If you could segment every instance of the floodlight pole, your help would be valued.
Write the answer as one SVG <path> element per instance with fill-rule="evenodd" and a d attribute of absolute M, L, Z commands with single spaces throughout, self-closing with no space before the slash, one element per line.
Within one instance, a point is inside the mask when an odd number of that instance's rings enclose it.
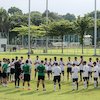
<path fill-rule="evenodd" d="M 46 0 L 46 25 L 48 25 L 48 0 Z M 46 54 L 48 51 L 48 37 L 46 37 Z"/>
<path fill-rule="evenodd" d="M 29 0 L 29 10 L 28 23 L 28 54 L 32 53 L 31 52 L 30 47 L 30 6 L 31 0 Z"/>
<path fill-rule="evenodd" d="M 95 16 L 94 21 L 94 55 L 96 55 L 96 51 L 97 43 L 97 6 L 96 8 L 97 4 L 97 0 L 95 0 L 94 7 L 95 5 L 95 14 L 94 18 Z"/>

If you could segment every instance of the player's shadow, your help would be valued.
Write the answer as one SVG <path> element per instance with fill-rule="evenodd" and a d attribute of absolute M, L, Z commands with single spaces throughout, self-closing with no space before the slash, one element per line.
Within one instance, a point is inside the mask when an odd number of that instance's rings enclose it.
<path fill-rule="evenodd" d="M 17 91 L 7 92 L 4 94 L 15 94 L 21 92 L 21 90 L 15 90 Z"/>
<path fill-rule="evenodd" d="M 20 95 L 24 96 L 22 95 L 32 95 L 36 93 L 37 93 L 36 89 L 35 91 L 32 91 L 20 94 Z"/>
<path fill-rule="evenodd" d="M 8 88 L 10 89 L 5 88 L 7 89 L 0 90 L 0 92 L 5 92 L 14 90 L 14 88 Z"/>
<path fill-rule="evenodd" d="M 53 90 L 51 91 L 46 91 L 48 92 L 44 91 L 43 93 L 38 94 L 38 96 L 44 95 L 48 95 L 52 93 L 55 93 Z"/>

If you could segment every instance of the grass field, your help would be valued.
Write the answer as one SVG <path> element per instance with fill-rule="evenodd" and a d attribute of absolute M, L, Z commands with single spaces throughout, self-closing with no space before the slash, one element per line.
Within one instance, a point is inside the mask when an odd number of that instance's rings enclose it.
<path fill-rule="evenodd" d="M 65 70 L 65 78 L 64 82 L 61 82 L 62 88 L 60 91 L 58 89 L 55 93 L 53 90 L 53 81 L 48 81 L 46 78 L 46 92 L 42 91 L 42 87 L 40 84 L 40 88 L 39 91 L 36 91 L 36 80 L 32 80 L 31 83 L 31 90 L 27 90 L 27 87 L 24 91 L 22 88 L 18 89 L 15 89 L 14 87 L 14 83 L 10 83 L 8 87 L 5 88 L 0 85 L 0 100 L 100 100 L 100 84 L 99 87 L 96 89 L 94 89 L 93 85 L 93 81 L 92 84 L 91 82 L 89 88 L 85 90 L 83 88 L 83 84 L 81 83 L 79 83 L 79 90 L 77 91 L 72 91 L 72 84 L 70 79 L 69 83 L 66 78 L 66 67 Z M 2 57 L 9 58 L 14 58 L 16 56 L 21 57 L 19 56 L 24 56 L 25 60 L 27 56 L 25 53 L 27 51 L 25 50 L 21 51 L 17 51 L 17 53 L 8 53 L 10 52 L 4 53 L 0 53 L 0 59 L 4 58 Z M 66 61 L 68 56 L 64 52 L 63 56 L 62 54 L 40 54 L 39 53 L 40 59 L 44 59 L 45 57 L 50 58 L 54 58 L 52 57 L 57 56 L 58 60 L 59 60 L 60 57 L 63 57 L 64 59 L 64 61 Z M 94 61 L 96 57 L 93 56 L 88 54 L 89 55 L 84 55 L 84 59 L 88 60 L 89 57 L 92 57 Z M 38 54 L 35 54 L 31 55 L 31 57 L 34 61 L 36 55 Z M 73 59 L 75 55 L 69 55 L 73 58 L 71 59 Z M 81 55 L 79 54 L 76 55 L 78 57 Z M 22 87 L 22 82 L 21 85 Z M 34 79 L 34 76 L 33 77 Z"/>

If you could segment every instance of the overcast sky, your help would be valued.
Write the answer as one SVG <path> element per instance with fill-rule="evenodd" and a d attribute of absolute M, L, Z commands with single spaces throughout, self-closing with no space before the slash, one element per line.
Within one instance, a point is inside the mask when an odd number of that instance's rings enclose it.
<path fill-rule="evenodd" d="M 71 13 L 77 15 L 75 16 L 79 15 L 83 16 L 84 14 L 90 12 L 94 10 L 94 0 L 49 0 L 49 10 L 55 12 L 60 13 L 58 14 L 62 14 Z M 0 7 L 2 7 L 6 9 L 7 9 L 13 6 L 20 8 L 24 13 L 28 12 L 28 0 L 0 0 Z M 46 0 L 31 0 L 31 11 L 37 11 L 44 12 L 45 10 L 45 4 Z M 97 9 L 100 10 L 100 0 L 97 0 Z"/>

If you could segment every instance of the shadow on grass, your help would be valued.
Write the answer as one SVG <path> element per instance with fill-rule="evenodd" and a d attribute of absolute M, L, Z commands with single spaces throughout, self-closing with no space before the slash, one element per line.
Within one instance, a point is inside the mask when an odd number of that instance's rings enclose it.
<path fill-rule="evenodd" d="M 15 94 L 23 91 L 19 90 L 15 90 L 17 91 L 7 92 L 4 94 Z"/>
<path fill-rule="evenodd" d="M 0 90 L 0 92 L 5 92 L 14 90 L 14 88 L 4 88 L 6 89 Z"/>
<path fill-rule="evenodd" d="M 38 94 L 38 96 L 44 95 L 48 95 L 52 93 L 55 93 L 53 90 L 51 91 L 46 91 L 48 92 L 44 91 L 43 93 Z"/>
<path fill-rule="evenodd" d="M 32 95 L 36 93 L 37 93 L 36 89 L 35 91 L 32 91 L 20 94 L 20 95 L 24 96 L 22 95 Z"/>

